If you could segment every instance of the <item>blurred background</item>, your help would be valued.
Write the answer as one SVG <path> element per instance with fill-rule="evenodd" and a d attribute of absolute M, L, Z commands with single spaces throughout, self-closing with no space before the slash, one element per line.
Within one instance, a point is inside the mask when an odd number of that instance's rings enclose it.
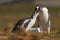
<path fill-rule="evenodd" d="M 9 28 L 9 29 L 13 29 L 14 26 L 19 19 L 27 17 L 30 17 L 34 11 L 34 8 L 36 4 L 40 4 L 46 6 L 49 10 L 50 17 L 51 21 L 51 31 L 55 31 L 54 32 L 56 31 L 60 31 L 60 0 L 0 0 L 0 30 L 5 30 Z M 37 25 L 34 25 L 35 28 Z"/>

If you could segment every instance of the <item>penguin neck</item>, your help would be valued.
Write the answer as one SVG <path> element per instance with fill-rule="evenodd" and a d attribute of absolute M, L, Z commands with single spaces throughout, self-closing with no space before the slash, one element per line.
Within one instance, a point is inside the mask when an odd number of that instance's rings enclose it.
<path fill-rule="evenodd" d="M 34 12 L 34 14 L 30 17 L 35 20 L 36 20 L 37 16 L 38 18 L 38 13 Z"/>

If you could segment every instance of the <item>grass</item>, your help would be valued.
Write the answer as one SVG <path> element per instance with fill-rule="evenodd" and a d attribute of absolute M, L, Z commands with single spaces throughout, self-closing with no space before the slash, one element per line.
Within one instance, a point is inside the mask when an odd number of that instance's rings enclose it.
<path fill-rule="evenodd" d="M 0 6 L 0 13 L 3 14 L 10 15 L 8 14 L 15 15 L 20 15 L 18 14 L 22 15 L 25 14 L 23 15 L 28 14 L 32 13 L 33 9 L 32 11 L 33 7 L 33 5 L 31 4 L 26 4 L 28 3 L 24 4 L 23 3 L 21 4 L 22 3 L 18 3 L 16 4 L 8 5 L 4 5 Z"/>
<path fill-rule="evenodd" d="M 23 15 L 24 13 L 24 15 L 29 13 L 31 15 L 34 10 L 34 7 L 32 3 L 14 3 L 16 4 L 12 4 L 8 5 L 9 4 L 5 5 L 0 5 L 0 15 L 4 15 L 2 14 L 7 15 L 20 15 L 18 14 Z M 60 6 L 58 7 L 48 7 L 50 6 L 46 7 L 49 9 L 49 12 L 54 13 L 55 13 L 55 14 L 59 12 L 60 8 Z"/>
<path fill-rule="evenodd" d="M 60 6 L 56 6 L 55 8 L 55 6 L 51 7 L 49 5 L 48 10 L 49 8 L 49 12 L 56 14 L 59 12 L 60 12 Z"/>

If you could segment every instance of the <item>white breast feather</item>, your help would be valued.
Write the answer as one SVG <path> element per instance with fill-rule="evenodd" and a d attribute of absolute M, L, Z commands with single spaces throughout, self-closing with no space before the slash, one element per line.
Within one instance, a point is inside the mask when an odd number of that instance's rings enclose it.
<path fill-rule="evenodd" d="M 26 23 L 30 20 L 32 19 L 26 19 L 22 25 L 23 28 L 24 26 L 25 22 Z"/>
<path fill-rule="evenodd" d="M 40 10 L 42 11 L 41 15 L 42 13 L 42 18 L 41 16 L 42 20 L 44 20 L 45 23 L 49 22 L 48 21 L 48 17 L 49 17 L 48 13 L 48 9 L 45 7 L 44 7 Z"/>

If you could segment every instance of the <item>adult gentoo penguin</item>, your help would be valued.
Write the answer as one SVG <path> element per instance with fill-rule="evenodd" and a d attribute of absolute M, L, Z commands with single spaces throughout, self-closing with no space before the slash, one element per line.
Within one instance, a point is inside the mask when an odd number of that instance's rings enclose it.
<path fill-rule="evenodd" d="M 30 30 L 31 27 L 35 24 L 36 20 L 36 19 L 38 16 L 40 12 L 40 7 L 37 7 L 36 5 L 35 10 L 33 14 L 30 18 L 24 18 L 19 20 L 14 27 L 12 31 L 12 32 L 16 32 L 16 33 L 21 31 L 19 31 L 20 29 L 19 30 L 20 27 L 25 28 L 25 30 L 26 32 Z"/>
<path fill-rule="evenodd" d="M 39 25 L 38 26 L 40 27 L 40 31 L 39 32 L 43 33 L 43 28 L 47 28 L 48 32 L 47 30 L 48 34 L 50 34 L 50 30 L 51 26 L 50 21 L 48 10 L 45 6 L 38 5 L 39 8 L 40 6 L 40 13 L 38 17 L 38 23 Z"/>

